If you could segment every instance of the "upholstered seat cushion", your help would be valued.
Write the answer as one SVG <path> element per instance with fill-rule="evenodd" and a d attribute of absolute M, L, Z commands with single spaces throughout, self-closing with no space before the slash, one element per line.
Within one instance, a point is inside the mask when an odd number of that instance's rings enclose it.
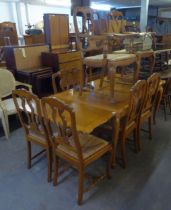
<path fill-rule="evenodd" d="M 144 51 L 136 51 L 137 56 L 138 55 L 142 55 L 150 53 L 154 53 L 154 51 L 152 50 L 146 50 Z"/>
<path fill-rule="evenodd" d="M 117 50 L 112 52 L 113 54 L 117 53 L 115 54 L 128 54 L 127 50 L 125 49 L 121 49 L 123 50 Z"/>
<path fill-rule="evenodd" d="M 136 55 L 134 54 L 129 54 L 127 53 L 123 54 L 125 53 L 121 54 L 117 53 L 119 54 L 108 54 L 107 57 L 108 61 L 122 61 L 123 59 L 123 61 L 128 59 L 132 59 L 136 58 Z"/>
<path fill-rule="evenodd" d="M 83 59 L 83 63 L 86 65 L 90 67 L 105 67 L 107 63 L 107 61 L 108 60 L 104 59 L 103 54 L 99 54 L 101 55 L 98 55 L 86 57 Z"/>
<path fill-rule="evenodd" d="M 10 99 L 3 100 L 1 103 L 2 107 L 3 105 L 3 110 L 7 112 L 9 114 L 7 115 L 16 114 L 16 108 L 14 102 L 12 98 L 8 98 Z"/>
<path fill-rule="evenodd" d="M 1 106 L 3 106 L 3 110 L 7 112 L 8 114 L 9 115 L 16 114 L 17 111 L 16 110 L 15 104 L 14 103 L 13 98 L 9 98 L 9 99 L 4 100 L 1 102 Z M 22 108 L 21 105 L 21 101 L 18 97 L 17 100 L 20 108 Z M 31 112 L 30 108 L 26 103 L 26 109 Z M 35 106 L 33 103 L 33 108 Z"/>
<path fill-rule="evenodd" d="M 110 144 L 106 141 L 102 139 L 95 136 L 83 133 L 79 133 L 79 138 L 80 144 L 82 149 L 83 159 L 85 159 L 91 156 L 105 147 L 108 147 L 109 145 Z M 57 151 L 61 151 L 67 153 L 67 155 L 69 155 L 77 159 L 78 159 L 77 153 L 73 150 L 69 149 L 69 147 L 65 147 L 64 145 L 60 145 L 57 147 Z M 69 139 L 71 145 L 74 145 L 74 142 L 72 138 Z"/>
<path fill-rule="evenodd" d="M 136 55 L 135 54 L 121 53 L 116 53 L 114 54 L 107 54 L 107 61 L 120 61 L 129 59 L 133 58 L 132 59 L 136 58 Z M 93 64 L 92 63 L 96 64 L 96 63 L 100 65 L 101 64 L 102 66 L 102 62 L 104 62 L 103 54 L 99 54 L 101 55 L 90 56 L 85 58 L 84 60 L 84 64 L 89 65 Z"/>

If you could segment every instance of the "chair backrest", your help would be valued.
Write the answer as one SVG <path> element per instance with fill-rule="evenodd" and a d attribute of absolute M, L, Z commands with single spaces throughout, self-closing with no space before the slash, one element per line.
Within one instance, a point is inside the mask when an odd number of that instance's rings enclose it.
<path fill-rule="evenodd" d="M 106 41 L 106 40 L 105 36 L 95 36 L 94 33 L 94 19 L 95 11 L 92 9 L 88 7 L 75 7 L 73 11 L 74 26 L 75 28 L 76 37 L 77 45 L 78 49 L 82 51 L 83 52 L 95 51 L 102 52 L 103 50 L 103 46 Z M 80 21 L 81 18 L 81 23 Z"/>
<path fill-rule="evenodd" d="M 143 108 L 143 112 L 148 111 L 146 110 L 151 110 L 155 102 L 155 100 L 157 96 L 157 92 L 159 87 L 160 81 L 160 75 L 157 73 L 153 73 L 147 80 L 147 90 L 144 103 Z"/>
<path fill-rule="evenodd" d="M 115 10 L 114 10 L 108 14 L 108 32 L 120 33 L 124 33 L 125 31 L 125 25 L 124 18 L 122 12 Z"/>
<path fill-rule="evenodd" d="M 82 153 L 82 152 L 76 127 L 76 123 L 75 114 L 72 108 L 70 107 L 66 104 L 56 98 L 50 97 L 46 98 L 42 98 L 41 103 L 42 101 L 42 108 L 49 137 L 50 137 L 51 143 L 55 150 L 58 146 L 62 146 L 68 149 L 73 154 L 77 157 L 78 157 L 81 162 L 83 160 Z"/>
<path fill-rule="evenodd" d="M 24 128 L 26 136 L 31 135 L 32 135 L 40 139 L 42 138 L 47 140 L 47 142 L 45 143 L 49 143 L 48 138 L 48 137 L 44 123 L 42 114 L 41 109 L 41 104 L 39 98 L 35 95 L 28 91 L 24 90 L 14 90 L 12 93 L 13 98 L 17 111 L 19 118 L 23 128 Z"/>
<path fill-rule="evenodd" d="M 128 108 L 127 123 L 128 124 L 132 122 L 132 121 L 136 121 L 141 113 L 145 97 L 147 89 L 147 82 L 144 80 L 140 80 L 135 83 L 135 85 L 131 88 L 130 93 L 130 99 Z"/>
<path fill-rule="evenodd" d="M 52 75 L 52 82 L 54 93 L 58 92 L 57 91 L 56 82 L 56 78 L 59 78 L 60 80 L 60 88 L 63 90 L 70 89 L 68 88 L 73 88 L 79 86 L 80 96 L 82 92 L 83 82 L 84 72 L 83 68 L 83 64 L 81 54 L 82 53 L 78 52 L 74 54 L 74 57 L 70 57 L 73 55 L 69 54 L 63 54 L 59 55 L 58 59 L 60 71 Z"/>
<path fill-rule="evenodd" d="M 13 75 L 11 72 L 5 69 L 0 69 L 0 98 L 3 98 L 8 96 L 11 95 L 13 90 L 15 90 L 16 85 L 14 76 Z"/>
<path fill-rule="evenodd" d="M 91 34 L 92 36 L 94 32 L 94 22 L 93 13 L 94 13 L 93 9 L 92 9 L 88 7 L 75 7 L 73 11 L 74 25 L 76 34 L 83 34 L 81 33 L 89 35 Z M 82 16 L 82 27 L 80 24 L 80 20 Z M 89 25 L 88 23 L 89 21 Z"/>

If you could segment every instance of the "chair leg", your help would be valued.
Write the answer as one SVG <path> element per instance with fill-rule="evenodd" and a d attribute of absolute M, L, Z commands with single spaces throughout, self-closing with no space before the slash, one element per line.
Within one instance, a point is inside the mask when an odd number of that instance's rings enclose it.
<path fill-rule="evenodd" d="M 164 104 L 164 116 L 165 120 L 167 120 L 166 107 L 167 109 L 166 104 L 166 99 L 163 100 Z"/>
<path fill-rule="evenodd" d="M 111 152 L 108 152 L 108 160 L 106 166 L 106 174 L 108 179 L 111 179 L 111 170 L 112 158 L 113 156 Z"/>
<path fill-rule="evenodd" d="M 79 170 L 79 179 L 78 194 L 78 202 L 77 200 L 79 206 L 80 204 L 81 206 L 83 198 L 84 186 L 84 169 L 82 168 L 80 169 Z"/>
<path fill-rule="evenodd" d="M 168 99 L 168 101 L 170 112 L 171 115 L 171 96 L 169 94 Z"/>
<path fill-rule="evenodd" d="M 58 172 L 59 164 L 59 160 L 58 155 L 57 157 L 54 153 L 54 159 L 53 157 L 54 165 L 54 172 L 53 185 L 56 186 L 58 182 Z"/>
<path fill-rule="evenodd" d="M 2 122 L 3 129 L 6 137 L 8 140 L 9 136 L 9 130 L 7 125 L 6 122 L 4 115 L 2 114 L 1 118 Z"/>
<path fill-rule="evenodd" d="M 10 134 L 9 123 L 8 116 L 6 112 L 4 112 L 4 117 L 6 125 L 6 127 L 8 134 Z"/>
<path fill-rule="evenodd" d="M 137 143 L 138 151 L 140 151 L 142 147 L 141 145 L 141 141 L 140 138 L 141 140 L 140 135 L 140 131 L 141 127 L 139 121 L 136 129 L 136 139 Z"/>
<path fill-rule="evenodd" d="M 138 135 L 137 132 L 138 134 L 137 129 L 138 131 L 137 127 L 135 130 L 134 128 L 133 135 L 133 136 L 135 144 L 135 150 L 137 153 L 140 149 L 140 139 L 138 139 Z"/>
<path fill-rule="evenodd" d="M 156 124 L 156 115 L 159 109 L 163 94 L 163 88 L 162 88 L 158 91 L 156 99 L 154 106 L 153 115 L 153 124 Z"/>
<path fill-rule="evenodd" d="M 148 123 L 149 131 L 149 139 L 152 139 L 152 117 L 151 115 L 148 119 Z"/>
<path fill-rule="evenodd" d="M 51 182 L 52 176 L 52 160 L 51 149 L 49 148 L 48 147 L 47 152 L 48 166 L 48 182 Z"/>
<path fill-rule="evenodd" d="M 126 168 L 127 167 L 127 163 L 126 150 L 125 146 L 126 142 L 126 136 L 124 135 L 122 135 L 121 140 L 121 153 L 123 161 L 123 167 Z"/>
<path fill-rule="evenodd" d="M 31 152 L 32 154 L 31 147 L 31 142 L 29 141 L 27 141 L 27 148 L 28 152 L 27 155 L 28 153 L 27 158 L 27 166 L 29 170 L 31 167 Z"/>

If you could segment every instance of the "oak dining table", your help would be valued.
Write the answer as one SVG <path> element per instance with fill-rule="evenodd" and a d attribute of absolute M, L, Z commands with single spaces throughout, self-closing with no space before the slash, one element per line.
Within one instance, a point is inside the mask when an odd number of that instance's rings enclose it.
<path fill-rule="evenodd" d="M 73 108 L 76 118 L 76 122 L 77 130 L 83 132 L 90 133 L 96 128 L 106 122 L 111 120 L 112 125 L 113 129 L 112 134 L 113 160 L 113 166 L 115 163 L 115 157 L 119 131 L 120 125 L 120 119 L 126 114 L 128 106 L 130 93 L 131 84 L 127 84 L 115 83 L 115 91 L 113 97 L 111 97 L 110 90 L 110 85 L 109 81 L 105 78 L 103 85 L 103 87 L 100 87 L 100 79 L 91 82 L 90 86 L 91 88 L 85 87 L 82 92 L 82 95 L 80 95 L 78 90 L 70 89 L 53 95 L 51 96 L 61 100 Z"/>

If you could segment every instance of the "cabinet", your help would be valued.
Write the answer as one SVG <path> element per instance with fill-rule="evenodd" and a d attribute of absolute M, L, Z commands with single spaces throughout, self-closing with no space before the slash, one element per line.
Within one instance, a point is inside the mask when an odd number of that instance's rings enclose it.
<path fill-rule="evenodd" d="M 45 43 L 45 39 L 44 34 L 36 34 L 34 35 L 24 35 L 24 37 L 25 45 L 40 44 L 44 44 Z"/>
<path fill-rule="evenodd" d="M 42 62 L 43 66 L 50 67 L 54 70 L 52 71 L 56 71 L 60 70 L 61 67 L 65 67 L 69 66 L 73 61 L 78 59 L 78 53 L 81 53 L 77 51 L 65 50 L 66 51 L 62 50 L 57 50 L 59 51 L 46 52 L 42 52 Z M 62 66 L 59 64 L 62 64 L 63 62 L 63 65 Z"/>
<path fill-rule="evenodd" d="M 61 49 L 65 49 L 69 47 L 69 18 L 67 14 L 44 14 L 43 18 L 44 20 L 44 26 L 45 40 L 46 44 L 50 45 L 50 49 L 53 50 Z"/>
<path fill-rule="evenodd" d="M 3 22 L 1 23 L 0 24 L 0 46 L 13 45 L 18 45 L 18 40 L 16 28 L 16 24 L 11 22 Z"/>

